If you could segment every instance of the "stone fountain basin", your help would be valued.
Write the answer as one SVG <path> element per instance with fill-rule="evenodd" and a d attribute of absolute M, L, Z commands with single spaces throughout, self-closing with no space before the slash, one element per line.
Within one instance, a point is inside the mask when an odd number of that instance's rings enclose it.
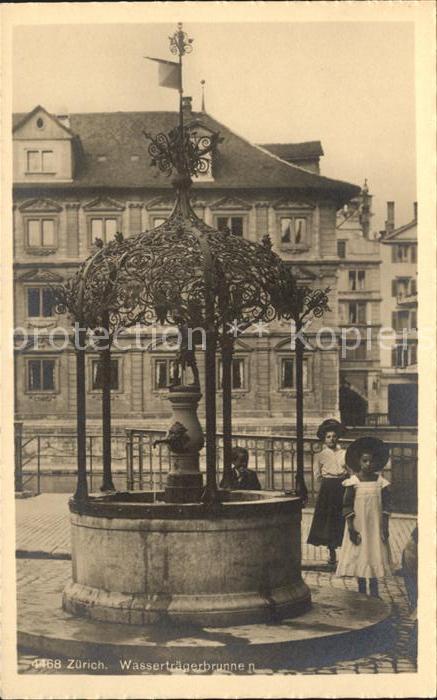
<path fill-rule="evenodd" d="M 310 591 L 301 578 L 301 500 L 280 492 L 244 491 L 223 492 L 223 504 L 213 509 L 200 503 L 174 504 L 162 502 L 163 492 L 136 491 L 92 496 L 85 502 L 70 501 L 72 533 L 72 554 L 73 576 L 63 593 L 63 608 L 70 613 L 100 621 L 139 625 L 169 623 L 219 626 L 270 622 L 303 614 L 311 605 Z"/>

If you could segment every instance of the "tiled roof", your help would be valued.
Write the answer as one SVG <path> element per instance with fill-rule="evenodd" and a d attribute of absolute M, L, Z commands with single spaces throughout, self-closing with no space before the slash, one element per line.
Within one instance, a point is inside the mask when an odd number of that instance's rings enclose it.
<path fill-rule="evenodd" d="M 264 144 L 259 144 L 265 149 L 285 160 L 290 161 L 294 159 L 301 160 L 317 158 L 324 155 L 323 149 L 320 141 L 311 141 L 307 142 L 282 144 L 278 143 Z"/>
<path fill-rule="evenodd" d="M 83 187 L 171 187 L 170 179 L 150 164 L 148 145 L 143 132 L 154 134 L 168 131 L 176 125 L 178 116 L 176 112 L 107 112 L 93 113 L 69 114 L 70 129 L 80 140 L 82 153 L 79 167 L 70 188 Z M 320 176 L 293 165 L 242 138 L 206 113 L 193 113 L 191 118 L 213 131 L 219 131 L 224 140 L 219 146 L 214 162 L 214 181 L 196 182 L 196 189 L 218 189 L 271 188 L 296 189 L 303 192 L 322 193 L 335 197 L 339 202 L 345 202 L 360 192 L 359 188 L 348 183 Z M 23 118 L 24 114 L 15 114 L 15 123 Z"/>

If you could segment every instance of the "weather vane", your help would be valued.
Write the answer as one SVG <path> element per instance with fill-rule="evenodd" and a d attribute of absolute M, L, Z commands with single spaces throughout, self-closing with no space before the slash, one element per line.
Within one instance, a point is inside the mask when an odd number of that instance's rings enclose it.
<path fill-rule="evenodd" d="M 179 63 L 154 58 L 150 59 L 159 63 L 160 69 L 160 85 L 178 89 L 180 97 L 179 106 L 179 125 L 166 134 L 160 133 L 154 136 L 148 133 L 144 132 L 145 137 L 151 142 L 148 149 L 152 159 L 151 164 L 158 167 L 163 172 L 170 176 L 175 171 L 186 179 L 206 173 L 210 167 L 210 159 L 208 155 L 222 140 L 218 133 L 199 134 L 194 130 L 184 126 L 183 86 L 182 71 L 182 58 L 186 53 L 191 53 L 193 40 L 182 28 L 182 23 L 178 23 L 176 32 L 169 37 L 171 54 L 179 56 Z"/>

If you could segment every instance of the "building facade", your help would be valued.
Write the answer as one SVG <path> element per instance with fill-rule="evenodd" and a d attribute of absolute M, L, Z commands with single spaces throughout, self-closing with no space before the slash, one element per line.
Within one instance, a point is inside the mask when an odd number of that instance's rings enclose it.
<path fill-rule="evenodd" d="M 339 323 L 341 330 L 340 357 L 340 411 L 343 422 L 348 425 L 364 425 L 372 414 L 379 413 L 380 367 L 380 355 L 378 337 L 381 326 L 381 300 L 380 277 L 381 259 L 379 242 L 371 237 L 371 196 L 365 183 L 361 193 L 337 213 L 337 252 L 339 259 L 338 280 Z"/>
<path fill-rule="evenodd" d="M 417 355 L 417 310 L 418 306 L 417 285 L 417 203 L 414 204 L 412 220 L 403 226 L 395 227 L 395 202 L 387 202 L 387 218 L 385 230 L 381 232 L 380 243 L 382 263 L 381 292 L 383 300 L 381 319 L 384 327 L 393 329 L 393 333 L 388 336 L 381 348 L 381 377 L 380 404 L 381 412 L 386 414 L 390 425 L 417 425 L 418 378 Z"/>
<path fill-rule="evenodd" d="M 66 341 L 68 322 L 55 314 L 48 282 L 63 282 L 93 250 L 95 238 L 109 241 L 120 230 L 126 238 L 160 224 L 171 212 L 174 194 L 168 178 L 151 165 L 144 133 L 166 132 L 177 123 L 177 113 L 153 112 L 52 115 L 39 106 L 27 114 L 15 115 L 13 137 L 14 159 L 13 237 L 14 245 L 15 313 L 16 339 L 16 417 L 29 425 L 74 425 L 76 404 L 74 349 Z M 269 233 L 275 250 L 294 267 L 296 277 L 315 287 L 330 288 L 330 312 L 311 325 L 308 336 L 313 349 L 307 351 L 304 362 L 305 420 L 309 431 L 324 417 L 339 415 L 339 348 L 323 341 L 323 325 L 339 331 L 337 274 L 340 261 L 337 248 L 336 217 L 338 209 L 360 193 L 355 186 L 318 175 L 319 142 L 306 150 L 295 144 L 299 166 L 273 153 L 272 143 L 266 148 L 249 143 L 205 113 L 192 113 L 190 99 L 186 97 L 184 107 L 189 124 L 198 134 L 219 131 L 224 140 L 211 155 L 209 171 L 196 179 L 193 189 L 193 205 L 197 215 L 216 228 L 227 227 L 235 234 L 254 241 Z M 273 323 L 265 333 L 253 328 L 237 338 L 233 372 L 233 406 L 235 430 L 292 432 L 295 409 L 295 365 L 288 324 Z M 158 340 L 160 334 L 145 328 L 124 333 L 113 353 L 112 406 L 114 424 L 126 427 L 166 427 L 170 413 L 167 392 L 171 362 L 176 352 Z M 98 354 L 90 349 L 87 360 L 87 410 L 92 420 L 98 421 L 101 410 Z M 203 362 L 198 358 L 203 383 Z"/>

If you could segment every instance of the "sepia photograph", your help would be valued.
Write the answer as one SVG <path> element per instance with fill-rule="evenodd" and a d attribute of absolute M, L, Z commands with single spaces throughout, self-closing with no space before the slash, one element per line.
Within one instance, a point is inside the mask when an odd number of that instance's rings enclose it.
<path fill-rule="evenodd" d="M 369 3 L 334 3 L 272 3 L 272 10 L 228 2 L 227 14 L 214 3 L 169 3 L 162 11 L 152 3 L 46 4 L 23 7 L 9 28 L 11 98 L 2 139 L 10 141 L 10 179 L 3 237 L 12 299 L 5 327 L 11 344 L 10 397 L 3 403 L 4 439 L 13 461 L 1 492 L 12 521 L 4 528 L 14 554 L 13 673 L 31 689 L 21 696 L 10 681 L 6 697 L 38 697 L 38 683 L 63 682 L 65 697 L 85 697 L 76 682 L 91 683 L 97 697 L 181 697 L 217 697 L 257 697 L 257 680 L 270 680 L 262 697 L 303 695 L 323 675 L 319 696 L 358 697 L 330 683 L 381 680 L 366 697 L 397 696 L 417 680 L 417 697 L 434 695 L 422 682 L 419 642 L 425 609 L 418 553 L 422 537 L 433 546 L 423 520 L 434 508 L 435 454 L 425 450 L 435 431 L 434 373 L 423 374 L 422 354 L 435 363 L 435 315 L 422 312 L 435 277 L 421 268 L 423 251 L 435 268 L 435 229 L 420 227 L 434 192 L 426 199 L 418 166 L 418 56 L 424 19 L 434 23 L 435 3 L 377 3 L 382 13 L 359 14 Z M 434 678 L 433 642 L 428 678 Z M 419 400 L 429 393 L 426 416 Z M 226 682 L 239 682 L 239 690 L 226 690 Z"/>

